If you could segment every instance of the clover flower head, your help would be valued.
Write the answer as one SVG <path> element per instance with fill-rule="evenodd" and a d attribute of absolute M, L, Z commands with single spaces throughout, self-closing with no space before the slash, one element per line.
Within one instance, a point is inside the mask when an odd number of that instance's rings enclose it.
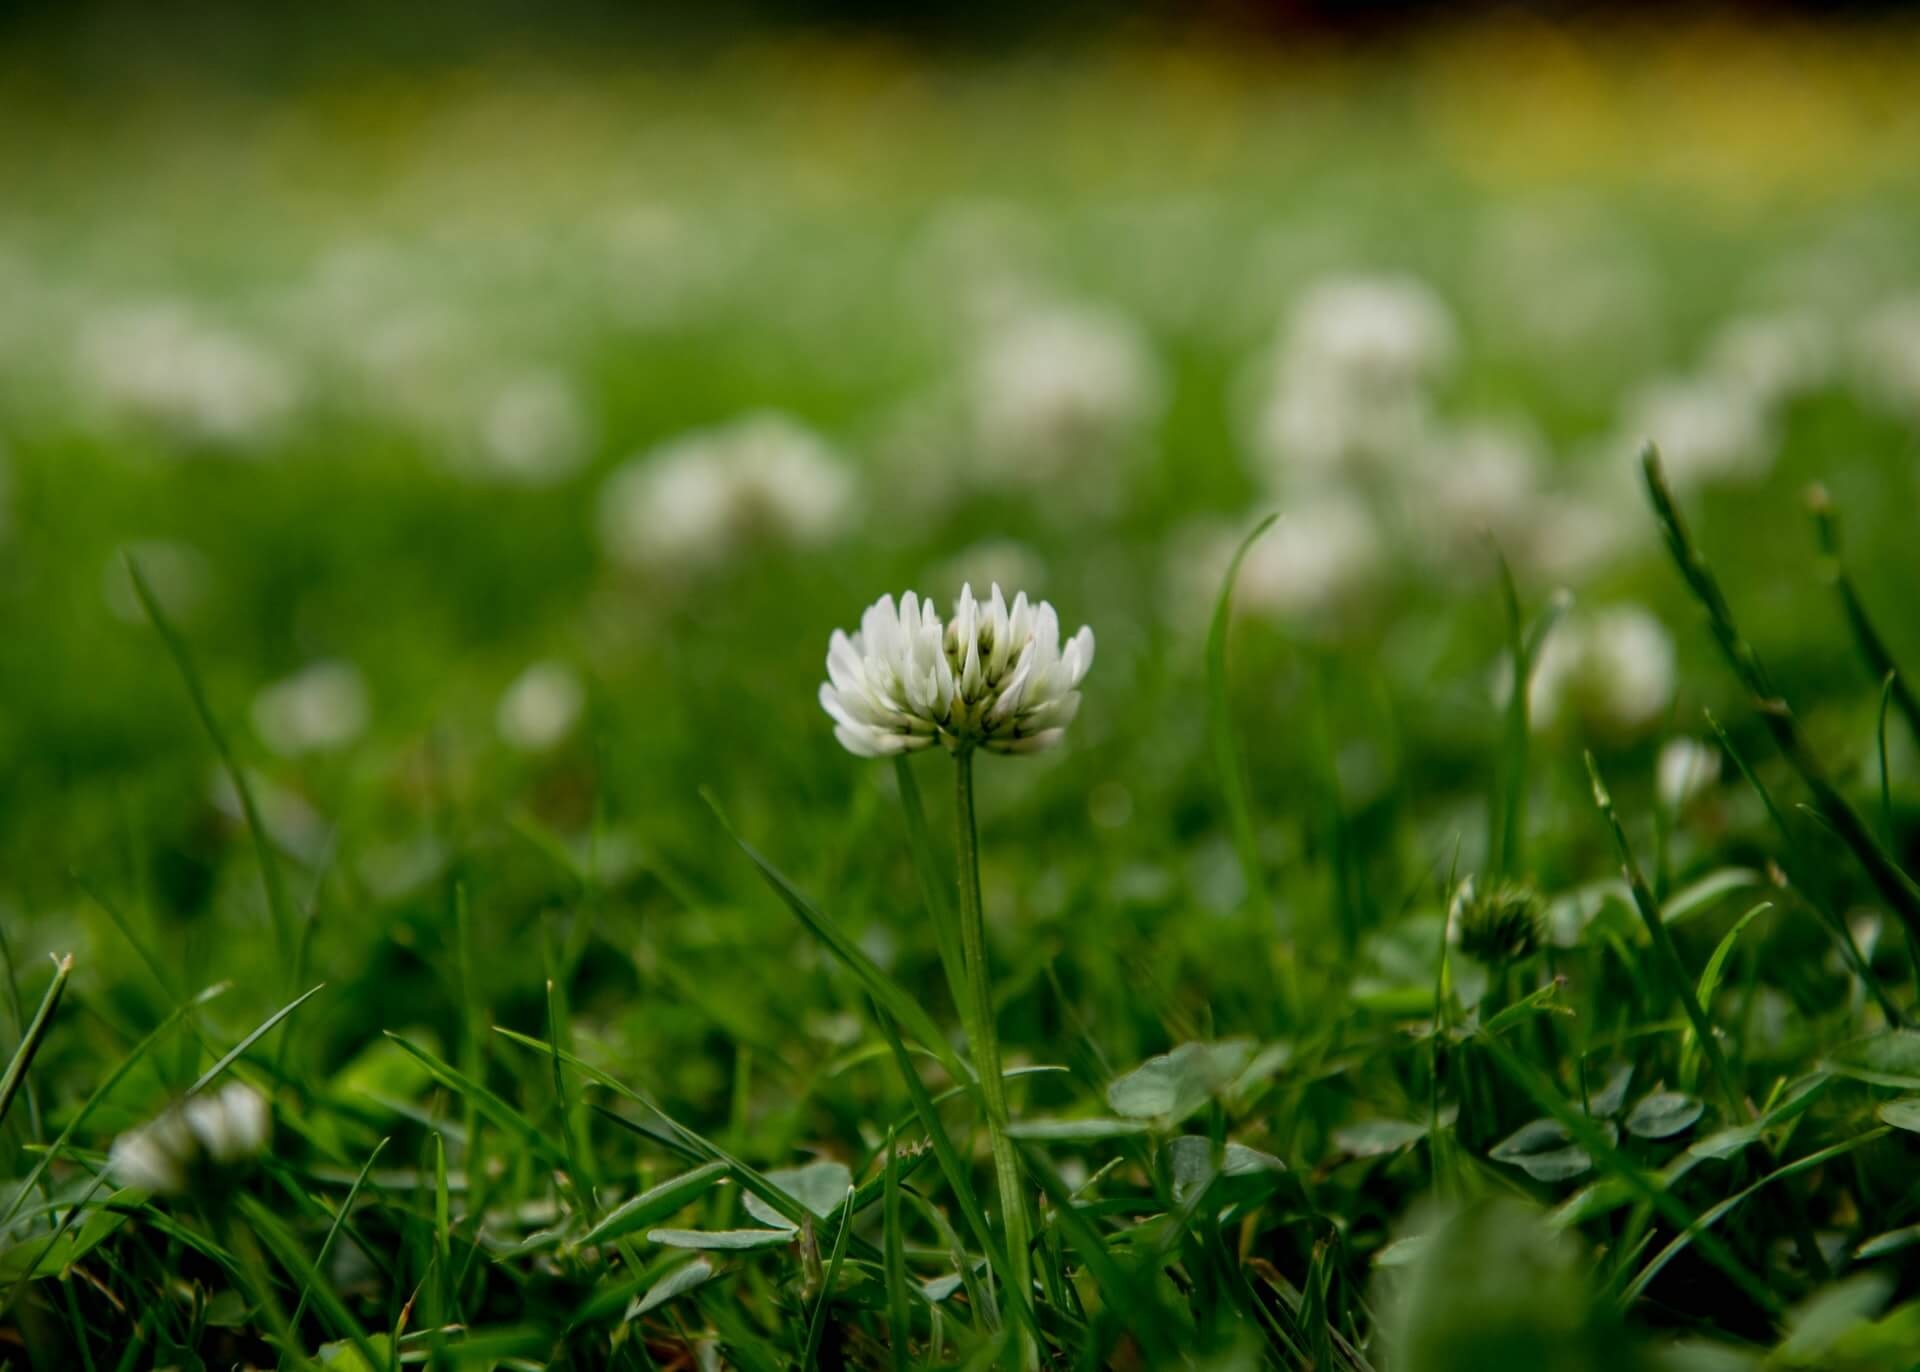
<path fill-rule="evenodd" d="M 1050 604 L 1017 594 L 1009 606 L 997 584 L 984 602 L 964 586 L 951 618 L 943 622 L 933 602 L 908 591 L 898 602 L 885 595 L 864 613 L 856 633 L 833 632 L 820 699 L 843 746 L 860 757 L 892 756 L 940 744 L 956 754 L 977 746 L 1001 753 L 1037 752 L 1059 743 L 1079 706 L 1078 686 L 1093 662 L 1093 632 L 1084 626 L 1063 645 L 1057 615 Z"/>
<path fill-rule="evenodd" d="M 109 1153 L 109 1171 L 123 1185 L 163 1195 L 182 1194 L 215 1169 L 230 1167 L 263 1151 L 271 1132 L 270 1106 L 264 1096 L 250 1086 L 236 1080 L 214 1094 L 194 1097 L 169 1109 L 147 1123 L 116 1138 Z"/>
<path fill-rule="evenodd" d="M 1496 966 L 1523 961 L 1540 948 L 1544 935 L 1539 895 L 1530 887 L 1516 882 L 1498 882 L 1483 893 L 1477 891 L 1472 877 L 1463 882 L 1456 895 L 1453 915 L 1460 948 L 1484 963 Z"/>

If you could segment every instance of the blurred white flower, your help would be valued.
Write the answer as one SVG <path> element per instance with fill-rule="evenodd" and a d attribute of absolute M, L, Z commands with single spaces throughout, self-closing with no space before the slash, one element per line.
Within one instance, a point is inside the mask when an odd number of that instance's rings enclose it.
<path fill-rule="evenodd" d="M 1571 721 L 1606 737 L 1630 737 L 1660 721 L 1672 702 L 1676 682 L 1675 649 L 1663 625 L 1649 612 L 1637 606 L 1623 605 L 1569 618 L 1550 632 L 1534 664 L 1528 696 L 1531 725 L 1540 732 L 1552 732 Z M 1510 687 L 1510 668 L 1502 667 L 1495 676 L 1496 698 L 1503 701 Z"/>
<path fill-rule="evenodd" d="M 1835 360 L 1835 342 L 1827 323 L 1816 315 L 1798 310 L 1737 316 L 1723 324 L 1714 335 L 1706 352 L 1707 373 L 1743 390 L 1764 409 L 1824 385 L 1832 376 Z"/>
<path fill-rule="evenodd" d="M 1507 557 L 1526 559 L 1548 459 L 1544 444 L 1536 432 L 1517 421 L 1476 420 L 1437 433 L 1413 452 L 1414 464 L 1396 488 L 1405 501 L 1404 524 L 1442 570 L 1455 570 L 1473 558 L 1482 540 L 1490 534 Z"/>
<path fill-rule="evenodd" d="M 271 1112 L 267 1100 L 252 1087 L 234 1080 L 214 1094 L 195 1096 L 117 1138 L 110 1149 L 108 1170 L 119 1184 L 163 1195 L 184 1193 L 207 1164 L 226 1168 L 262 1152 L 271 1133 Z"/>
<path fill-rule="evenodd" d="M 847 750 L 864 757 L 889 756 L 940 744 L 955 752 L 977 746 L 1004 753 L 1035 752 L 1057 744 L 1079 709 L 1078 686 L 1093 662 L 1093 632 L 1084 626 L 1063 647 L 1057 614 L 1047 601 L 1032 603 L 1020 592 L 1009 607 L 996 584 L 987 602 L 976 601 L 969 586 L 963 588 L 951 619 L 944 624 L 933 604 L 908 591 L 897 605 L 890 594 L 864 612 L 859 630 L 850 636 L 838 630 L 831 635 L 827 660 L 828 681 L 819 688 L 820 703 L 835 722 L 835 735 Z"/>
<path fill-rule="evenodd" d="M 1048 569 L 1044 558 L 1032 547 L 1013 539 L 987 539 L 969 546 L 944 563 L 932 573 L 932 579 L 945 584 L 968 584 L 1040 586 L 1046 582 Z"/>
<path fill-rule="evenodd" d="M 256 732 L 272 751 L 286 757 L 338 749 L 354 741 L 365 729 L 370 713 L 370 697 L 363 677 L 354 665 L 341 659 L 317 661 L 288 677 L 260 689 L 254 700 L 251 713 Z"/>
<path fill-rule="evenodd" d="M 767 536 L 799 546 L 817 546 L 839 533 L 851 518 L 857 495 L 856 477 L 822 439 L 787 416 L 763 411 L 721 427 L 688 434 L 619 467 L 605 480 L 598 503 L 602 544 L 616 561 L 635 569 L 713 566 Z"/>
<path fill-rule="evenodd" d="M 1894 299 L 1869 312 L 1858 324 L 1852 342 L 1853 359 L 1861 384 L 1871 397 L 1887 407 L 1908 415 L 1920 415 L 1920 294 Z"/>
<path fill-rule="evenodd" d="M 1280 521 L 1252 546 L 1242 564 L 1234 588 L 1233 605 L 1237 612 L 1335 626 L 1379 581 L 1385 569 L 1386 544 L 1374 516 L 1359 495 L 1333 487 L 1285 504 Z M 1211 522 L 1177 531 L 1166 558 L 1174 579 L 1171 615 L 1205 628 L 1231 559 L 1247 531 L 1243 526 Z"/>
<path fill-rule="evenodd" d="M 1721 757 L 1718 749 L 1700 740 L 1688 737 L 1671 739 L 1661 748 L 1656 761 L 1656 790 L 1663 805 L 1671 812 L 1677 812 L 1716 783 L 1720 775 Z"/>
<path fill-rule="evenodd" d="M 1335 277 L 1312 286 L 1296 305 L 1284 346 L 1285 365 L 1310 372 L 1351 390 L 1373 394 L 1401 391 L 1439 379 L 1451 365 L 1457 348 L 1457 331 L 1448 307 L 1431 288 L 1411 276 Z"/>
<path fill-rule="evenodd" d="M 534 370 L 510 379 L 492 398 L 481 418 L 480 453 L 485 472 L 503 479 L 536 485 L 557 481 L 577 470 L 589 452 L 592 426 L 585 407 L 574 387 L 559 373 Z"/>
<path fill-rule="evenodd" d="M 1695 487 L 1718 482 L 1749 480 L 1764 476 L 1774 462 L 1776 438 L 1759 403 L 1750 391 L 1716 377 L 1663 379 L 1643 387 L 1629 399 L 1624 416 L 1623 445 L 1637 451 L 1648 439 L 1658 445 L 1669 479 L 1678 487 Z"/>
<path fill-rule="evenodd" d="M 1123 315 L 1087 307 L 1055 305 L 1017 309 L 993 329 L 977 348 L 972 366 L 972 400 L 981 467 L 994 475 L 1042 480 L 1074 465 L 1081 458 L 1103 456 L 1148 427 L 1163 410 L 1166 386 L 1161 368 L 1143 331 Z"/>
<path fill-rule="evenodd" d="M 191 618 L 204 599 L 210 577 L 206 560 L 193 546 L 172 540 L 137 540 L 117 546 L 102 571 L 102 596 L 111 614 L 128 624 L 146 624 L 147 616 L 126 565 L 128 555 L 135 560 L 166 615 L 180 622 Z"/>
<path fill-rule="evenodd" d="M 515 679 L 500 699 L 496 714 L 496 727 L 502 739 L 515 749 L 531 753 L 549 750 L 569 736 L 578 723 L 585 703 L 585 692 L 577 676 L 566 664 L 556 661 L 535 662 Z"/>
<path fill-rule="evenodd" d="M 199 319 L 184 305 L 166 303 L 109 310 L 88 322 L 79 333 L 75 377 L 83 391 L 110 412 L 156 425 L 184 439 L 243 448 L 267 438 L 290 417 L 299 399 L 298 377 L 286 361 L 254 340 Z"/>
<path fill-rule="evenodd" d="M 1444 303 L 1421 282 L 1402 277 L 1335 277 L 1310 287 L 1297 305 L 1276 347 L 1258 363 L 1253 377 L 1251 443 L 1267 473 L 1283 482 L 1300 472 L 1315 480 L 1356 465 L 1379 465 L 1405 459 L 1422 440 L 1430 413 L 1429 384 L 1447 372 L 1457 348 L 1455 325 Z"/>

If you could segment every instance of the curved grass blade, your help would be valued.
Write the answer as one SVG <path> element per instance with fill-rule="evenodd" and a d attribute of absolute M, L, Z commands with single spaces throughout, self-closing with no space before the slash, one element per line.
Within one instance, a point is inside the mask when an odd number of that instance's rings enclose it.
<path fill-rule="evenodd" d="M 335 1240 L 351 1213 L 354 1204 L 375 1162 L 391 1139 L 382 1138 L 376 1144 L 348 1191 L 318 1251 L 313 1265 L 316 1270 L 323 1269 Z M 311 1283 L 303 1282 L 301 1294 L 289 1323 L 297 1331 L 312 1294 Z"/>
<path fill-rule="evenodd" d="M 16 1189 L 12 1200 L 0 1217 L 0 1230 L 4 1230 L 18 1212 L 19 1207 L 44 1172 L 90 1115 L 99 1102 L 106 1098 L 157 1042 L 191 1011 L 207 1003 L 228 989 L 228 983 L 220 983 L 173 1010 L 156 1028 L 137 1044 L 112 1072 L 99 1083 L 75 1112 L 61 1132 L 41 1154 L 26 1177 Z"/>
<path fill-rule="evenodd" d="M 1625 1288 L 1623 1298 L 1629 1302 L 1639 1298 L 1651 1282 L 1667 1264 L 1690 1244 L 1704 1238 L 1707 1230 L 1756 1192 L 1769 1184 L 1807 1171 L 1883 1137 L 1892 1131 L 1882 1126 L 1779 1167 L 1704 1212 L 1656 1254 Z"/>
<path fill-rule="evenodd" d="M 4 1121 L 14 1099 L 25 1079 L 27 1071 L 51 1025 L 52 1019 L 72 974 L 73 956 L 69 954 L 56 960 L 54 975 L 32 1021 L 28 1024 L 0 1082 L 0 1123 Z"/>
<path fill-rule="evenodd" d="M 192 1097 L 216 1080 L 251 1047 L 324 987 L 326 983 L 319 983 L 276 1012 L 243 1038 L 199 1077 L 187 1090 L 185 1096 Z"/>
<path fill-rule="evenodd" d="M 1231 595 L 1243 561 L 1254 545 L 1280 519 L 1278 512 L 1264 516 L 1240 543 L 1231 560 L 1216 599 L 1207 642 L 1207 712 L 1209 739 L 1232 837 L 1250 904 L 1264 922 L 1272 921 L 1274 909 L 1255 830 L 1250 785 L 1231 717 L 1227 669 L 1227 643 L 1231 622 Z M 1276 1020 L 1287 1023 L 1295 997 L 1281 998 L 1281 987 L 1276 983 L 1263 987 L 1273 1006 Z M 1267 937 L 1260 940 L 1263 967 L 1271 980 Z"/>
<path fill-rule="evenodd" d="M 802 1372 L 810 1372 L 815 1364 L 827 1312 L 845 1252 L 853 1215 L 852 1197 L 854 1193 L 850 1188 L 847 1201 L 841 1206 L 841 1219 L 820 1295 L 810 1320 L 801 1365 Z"/>
<path fill-rule="evenodd" d="M 1639 868 L 1592 753 L 1588 751 L 1586 759 L 1594 800 L 1609 828 L 1617 856 L 1633 900 L 1655 948 L 1657 958 L 1670 983 L 1670 992 L 1680 1001 L 1725 1102 L 1731 1120 L 1746 1115 L 1740 1095 L 1710 1023 L 1696 995 L 1694 982 L 1687 974 L 1672 935 Z"/>
<path fill-rule="evenodd" d="M 1619 1178 L 1664 1219 L 1684 1230 L 1695 1221 L 1685 1206 L 1660 1185 L 1647 1177 L 1636 1165 L 1609 1142 L 1605 1134 L 1584 1111 L 1563 1100 L 1550 1081 L 1496 1037 L 1479 1030 L 1473 1038 L 1544 1113 L 1552 1115 L 1596 1164 Z M 1776 1316 L 1782 1308 L 1778 1297 L 1713 1236 L 1703 1231 L 1698 1236 L 1700 1251 L 1762 1309 Z"/>
<path fill-rule="evenodd" d="M 865 952 L 802 894 L 776 867 L 736 833 L 714 795 L 702 790 L 702 794 L 729 837 L 756 866 L 763 878 L 806 928 L 858 977 L 866 989 L 901 1023 L 936 1054 L 956 1081 L 968 1080 L 971 1076 L 921 1003 L 887 975 Z"/>
<path fill-rule="evenodd" d="M 1788 703 L 1777 694 L 1755 650 L 1739 631 L 1728 604 L 1706 560 L 1692 540 L 1664 478 L 1656 448 L 1649 444 L 1641 459 L 1646 488 L 1670 552 L 1686 585 L 1705 610 L 1711 631 L 1731 670 L 1751 697 L 1753 706 L 1779 750 L 1813 794 L 1820 815 L 1852 854 L 1880 896 L 1902 922 L 1910 941 L 1920 946 L 1920 886 L 1886 853 L 1850 802 L 1838 791 L 1806 740 Z"/>
<path fill-rule="evenodd" d="M 1883 690 L 1890 693 L 1916 742 L 1920 742 L 1920 703 L 1867 612 L 1859 592 L 1842 558 L 1837 514 L 1826 487 L 1816 484 L 1806 493 L 1821 558 L 1820 572 L 1833 588 L 1840 601 L 1855 647 L 1872 676 L 1883 683 Z"/>
<path fill-rule="evenodd" d="M 731 1172 L 726 1162 L 715 1159 L 648 1189 L 622 1203 L 592 1226 L 580 1241 L 583 1246 L 590 1246 L 622 1237 L 639 1229 L 655 1225 L 702 1195 Z"/>
<path fill-rule="evenodd" d="M 562 1150 L 555 1148 L 526 1116 L 491 1090 L 404 1037 L 391 1031 L 383 1031 L 385 1036 L 424 1066 L 430 1075 L 445 1088 L 471 1100 L 479 1112 L 535 1149 L 551 1165 L 564 1167 L 566 1160 Z"/>
<path fill-rule="evenodd" d="M 124 560 L 138 598 L 176 665 L 195 711 L 235 789 L 261 872 L 274 929 L 277 950 L 285 966 L 294 967 L 296 934 L 294 912 L 274 846 L 249 783 L 209 703 L 204 686 L 184 640 L 167 617 L 137 560 L 129 553 Z"/>

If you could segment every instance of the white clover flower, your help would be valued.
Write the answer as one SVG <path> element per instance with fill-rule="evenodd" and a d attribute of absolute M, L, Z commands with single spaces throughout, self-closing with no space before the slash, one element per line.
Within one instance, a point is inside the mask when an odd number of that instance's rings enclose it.
<path fill-rule="evenodd" d="M 1835 342 L 1827 322 L 1813 313 L 1794 311 L 1736 316 L 1720 327 L 1708 346 L 1706 366 L 1709 373 L 1745 390 L 1761 406 L 1770 407 L 1824 385 L 1834 372 Z"/>
<path fill-rule="evenodd" d="M 299 381 L 289 364 L 257 341 L 200 319 L 184 306 L 165 302 L 106 311 L 83 326 L 76 355 L 77 379 L 83 390 L 112 412 L 164 428 L 186 439 L 244 448 L 269 436 L 293 413 L 299 398 Z"/>
<path fill-rule="evenodd" d="M 1645 386 L 1628 401 L 1623 436 L 1635 453 L 1648 440 L 1658 445 L 1667 476 L 1679 488 L 1729 481 L 1751 480 L 1764 476 L 1773 464 L 1777 441 L 1763 409 L 1752 392 L 1718 377 L 1664 379 Z"/>
<path fill-rule="evenodd" d="M 232 1081 L 215 1094 L 196 1096 L 167 1110 L 146 1124 L 116 1138 L 109 1153 L 109 1172 L 122 1185 L 164 1195 L 184 1193 L 208 1165 L 226 1168 L 262 1152 L 271 1134 L 271 1109 L 265 1097 L 244 1082 Z"/>
<path fill-rule="evenodd" d="M 111 1174 L 120 1185 L 163 1195 L 181 1193 L 187 1188 L 190 1168 L 198 1147 L 196 1138 L 180 1111 L 169 1110 L 148 1123 L 117 1137 L 109 1150 L 108 1166 Z"/>
<path fill-rule="evenodd" d="M 1093 662 L 1093 632 L 1084 626 L 1063 647 L 1057 614 L 1047 601 L 1032 603 L 1020 592 L 1009 607 L 996 583 L 987 602 L 978 601 L 964 586 L 951 619 L 944 624 L 932 602 L 907 591 L 898 604 L 885 595 L 864 613 L 857 633 L 833 632 L 827 658 L 828 681 L 820 687 L 820 703 L 835 722 L 835 736 L 850 752 L 867 757 L 891 756 L 941 744 L 956 754 L 976 746 L 1003 753 L 1036 752 L 1060 742 L 1080 703 L 1077 688 Z"/>
<path fill-rule="evenodd" d="M 188 1125 L 209 1159 L 218 1164 L 227 1165 L 259 1153 L 266 1145 L 272 1127 L 267 1100 L 257 1091 L 243 1082 L 232 1081 L 215 1094 L 195 1096 L 181 1107 Z"/>
<path fill-rule="evenodd" d="M 288 677 L 264 687 L 256 696 L 251 710 L 255 730 L 272 751 L 285 757 L 335 750 L 349 744 L 364 731 L 370 714 L 369 694 L 363 676 L 353 664 L 342 660 L 324 660 L 310 665 Z"/>
<path fill-rule="evenodd" d="M 485 406 L 480 427 L 481 464 L 486 474 L 531 485 L 551 484 L 573 473 L 587 457 L 593 426 L 582 399 L 563 375 L 548 371 L 530 371 L 509 379 Z"/>
<path fill-rule="evenodd" d="M 1671 740 L 1662 747 L 1656 760 L 1656 790 L 1667 810 L 1677 812 L 1716 783 L 1720 775 L 1721 757 L 1718 749 L 1698 739 L 1684 737 Z"/>
<path fill-rule="evenodd" d="M 1478 546 L 1489 533 L 1508 556 L 1524 555 L 1538 509 L 1542 480 L 1550 466 L 1543 441 L 1533 429 L 1517 421 L 1477 420 L 1437 433 L 1415 451 L 1416 464 L 1397 489 L 1405 503 L 1404 522 L 1439 569 L 1450 572 L 1487 558 Z"/>
<path fill-rule="evenodd" d="M 1574 618 L 1551 631 L 1535 661 L 1529 687 L 1529 712 L 1534 729 L 1550 733 L 1572 718 L 1597 733 L 1630 738 L 1657 722 L 1671 704 L 1676 684 L 1675 650 L 1663 625 L 1648 610 L 1624 604 Z M 1511 669 L 1502 669 L 1496 677 L 1496 697 L 1505 696 Z"/>
<path fill-rule="evenodd" d="M 856 478 L 826 442 L 791 418 L 773 413 L 757 413 L 718 428 L 687 434 L 618 468 L 606 481 L 600 495 L 599 520 L 602 543 L 615 560 L 633 569 L 711 567 L 768 535 L 796 546 L 817 546 L 841 532 L 851 516 L 858 492 Z"/>
<path fill-rule="evenodd" d="M 1457 348 L 1455 324 L 1444 303 L 1426 285 L 1408 277 L 1335 277 L 1316 283 L 1302 296 L 1277 344 L 1257 363 L 1250 382 L 1250 444 L 1268 474 L 1283 481 L 1299 471 L 1320 479 L 1354 466 L 1381 465 L 1405 458 L 1423 441 L 1429 422 L 1429 384 L 1447 372 Z"/>
<path fill-rule="evenodd" d="M 1418 386 L 1438 377 L 1450 366 L 1457 348 L 1457 331 L 1449 309 L 1430 287 L 1412 277 L 1334 277 L 1313 285 L 1297 304 L 1284 348 L 1288 365 L 1311 371 L 1347 387 L 1376 393 Z"/>
<path fill-rule="evenodd" d="M 1137 435 L 1162 412 L 1166 389 L 1161 367 L 1141 329 L 1125 316 L 1085 307 L 1051 306 L 1018 311 L 982 342 L 973 363 L 973 409 L 982 465 L 994 474 L 1038 479 L 1058 472 L 1086 453 L 1100 454 Z"/>
<path fill-rule="evenodd" d="M 496 711 L 496 727 L 502 739 L 515 749 L 531 753 L 547 751 L 564 740 L 576 727 L 585 703 L 585 693 L 578 678 L 565 663 L 545 660 L 531 665 L 506 689 Z"/>
<path fill-rule="evenodd" d="M 1852 341 L 1855 367 L 1860 383 L 1873 399 L 1893 410 L 1909 414 L 1920 413 L 1920 295 L 1894 299 L 1870 312 L 1857 326 Z"/>

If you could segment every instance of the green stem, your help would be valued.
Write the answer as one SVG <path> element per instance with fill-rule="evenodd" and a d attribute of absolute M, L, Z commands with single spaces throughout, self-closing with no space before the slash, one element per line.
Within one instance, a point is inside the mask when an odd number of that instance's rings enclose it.
<path fill-rule="evenodd" d="M 1006 1131 L 1009 1117 L 995 1024 L 995 1013 L 986 960 L 985 930 L 980 881 L 971 748 L 955 754 L 956 849 L 959 880 L 961 949 L 968 994 L 963 1010 L 969 1044 L 986 1111 L 991 1150 L 996 1174 L 1011 1280 L 1019 1286 L 1018 1299 L 1028 1300 L 1031 1292 L 1029 1228 L 1018 1155 Z M 1037 1366 L 1037 1353 L 1028 1333 L 1020 1331 L 1022 1367 Z"/>

